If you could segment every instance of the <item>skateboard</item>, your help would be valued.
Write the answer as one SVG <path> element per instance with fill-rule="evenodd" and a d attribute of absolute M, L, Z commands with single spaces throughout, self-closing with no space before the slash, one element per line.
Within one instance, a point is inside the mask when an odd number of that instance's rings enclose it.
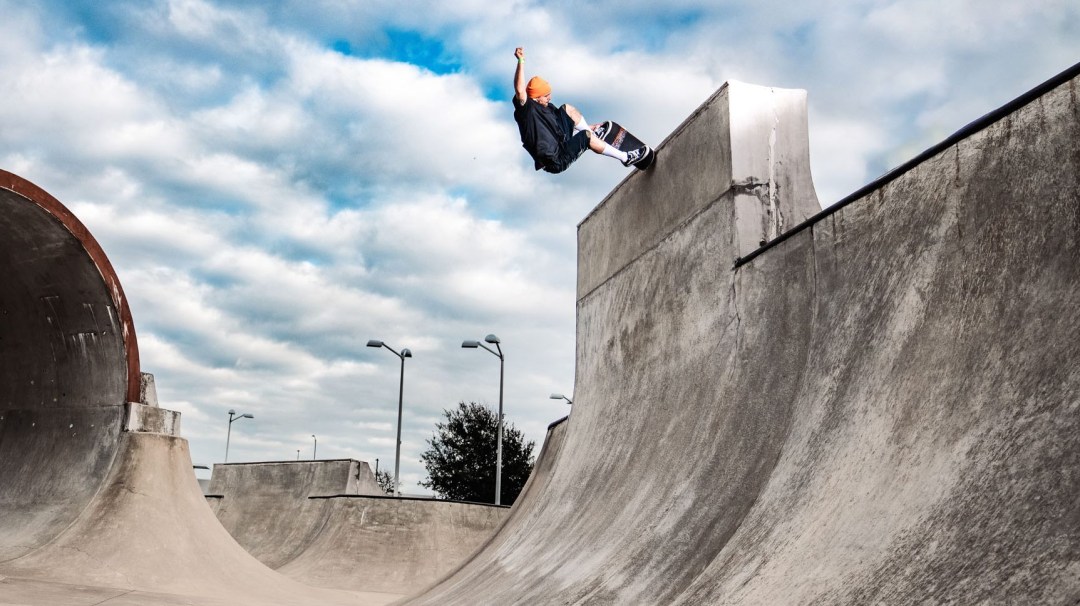
<path fill-rule="evenodd" d="M 620 125 L 612 121 L 605 121 L 594 130 L 594 134 L 616 149 L 628 153 L 636 151 L 640 153 L 639 159 L 628 161 L 627 166 L 631 165 L 640 170 L 647 170 L 654 162 L 656 155 L 655 151 Z"/>

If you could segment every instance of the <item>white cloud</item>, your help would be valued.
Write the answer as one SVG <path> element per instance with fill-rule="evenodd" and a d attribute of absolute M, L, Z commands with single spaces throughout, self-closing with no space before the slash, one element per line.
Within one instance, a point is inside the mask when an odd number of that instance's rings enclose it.
<path fill-rule="evenodd" d="M 370 337 L 415 352 L 406 365 L 403 472 L 409 490 L 424 475 L 417 458 L 442 411 L 460 400 L 493 403 L 497 397 L 497 361 L 485 352 L 460 349 L 460 340 L 498 333 L 507 353 L 506 411 L 538 446 L 548 423 L 568 412 L 547 394 L 573 391 L 574 353 L 575 225 L 627 172 L 618 163 L 589 155 L 563 176 L 536 173 L 519 143 L 509 104 L 514 45 L 527 46 L 529 73 L 543 73 L 556 87 L 556 101 L 575 103 L 592 122 L 613 117 L 653 143 L 664 137 L 726 79 L 809 89 L 813 176 L 823 203 L 833 202 L 962 125 L 1074 62 L 1080 45 L 1080 8 L 1066 0 L 1031 3 L 835 2 L 555 2 L 294 2 L 249 5 L 175 0 L 74 17 L 58 3 L 6 4 L 0 28 L 0 79 L 8 85 L 0 113 L 3 166 L 31 179 L 70 206 L 104 245 L 131 299 L 145 370 L 156 373 L 162 405 L 181 410 L 196 463 L 220 460 L 229 407 L 257 415 L 233 429 L 232 461 L 310 456 L 312 432 L 319 436 L 320 453 L 392 462 L 400 362 L 388 352 L 364 347 Z M 406 50 L 388 44 L 398 31 L 437 44 L 431 66 L 402 62 Z M 96 18 L 123 24 L 113 28 L 64 21 Z M 328 48 L 342 39 L 359 51 L 350 57 Z"/>

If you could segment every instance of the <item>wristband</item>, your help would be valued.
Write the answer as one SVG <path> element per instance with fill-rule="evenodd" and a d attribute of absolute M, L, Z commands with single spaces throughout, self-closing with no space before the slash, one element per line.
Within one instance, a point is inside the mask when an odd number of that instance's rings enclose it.
<path fill-rule="evenodd" d="M 519 58 L 518 61 L 519 64 L 523 64 L 525 63 L 525 59 L 522 57 L 523 58 Z"/>

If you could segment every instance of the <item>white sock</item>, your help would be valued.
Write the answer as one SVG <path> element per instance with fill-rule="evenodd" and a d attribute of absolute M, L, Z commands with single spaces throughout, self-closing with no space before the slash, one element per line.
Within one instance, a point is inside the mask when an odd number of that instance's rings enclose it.
<path fill-rule="evenodd" d="M 617 159 L 624 163 L 627 161 L 627 154 L 624 152 L 618 150 L 605 142 L 604 145 L 604 149 L 602 152 L 603 155 Z"/>
<path fill-rule="evenodd" d="M 579 120 L 577 124 L 574 125 L 575 134 L 583 130 L 588 130 L 589 126 L 583 116 Z"/>

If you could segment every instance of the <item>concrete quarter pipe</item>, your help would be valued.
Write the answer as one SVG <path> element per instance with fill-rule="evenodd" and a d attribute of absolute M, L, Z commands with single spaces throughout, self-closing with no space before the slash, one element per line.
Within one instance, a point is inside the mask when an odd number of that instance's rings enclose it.
<path fill-rule="evenodd" d="M 324 460 L 314 461 L 215 464 L 207 498 L 219 521 L 240 545 L 266 565 L 305 585 L 391 594 L 401 597 L 418 592 L 467 558 L 505 518 L 508 508 L 484 504 L 388 496 L 383 492 L 367 464 L 356 460 Z"/>
<path fill-rule="evenodd" d="M 0 343 L 0 603 L 39 604 L 298 604 L 302 603 L 355 604 L 389 601 L 305 587 L 269 570 L 241 549 L 217 522 L 196 485 L 185 440 L 179 438 L 179 415 L 152 405 L 152 390 L 140 372 L 135 334 L 124 294 L 109 262 L 87 230 L 64 206 L 35 185 L 0 170 Z"/>
<path fill-rule="evenodd" d="M 574 410 L 542 490 L 528 493 L 499 532 L 474 558 L 411 604 L 1076 604 L 1080 597 L 1080 275 L 1080 65 L 847 201 L 787 235 L 808 209 L 805 144 L 796 142 L 804 118 L 796 104 L 758 104 L 762 115 L 746 120 L 740 97 L 761 95 L 743 86 L 726 86 L 664 142 L 653 172 L 630 175 L 579 227 L 578 359 Z"/>

